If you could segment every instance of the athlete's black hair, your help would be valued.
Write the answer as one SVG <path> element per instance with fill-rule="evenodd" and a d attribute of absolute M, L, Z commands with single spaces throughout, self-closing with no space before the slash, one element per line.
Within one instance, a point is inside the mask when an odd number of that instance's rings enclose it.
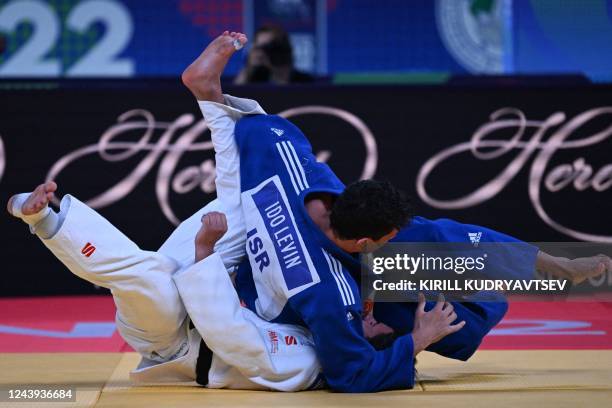
<path fill-rule="evenodd" d="M 363 180 L 348 185 L 342 194 L 338 196 L 332 208 L 330 216 L 330 226 L 339 239 L 354 239 L 369 238 L 376 241 L 394 229 L 400 229 L 409 223 L 412 213 L 412 208 L 408 199 L 396 188 L 390 182 L 373 180 Z"/>

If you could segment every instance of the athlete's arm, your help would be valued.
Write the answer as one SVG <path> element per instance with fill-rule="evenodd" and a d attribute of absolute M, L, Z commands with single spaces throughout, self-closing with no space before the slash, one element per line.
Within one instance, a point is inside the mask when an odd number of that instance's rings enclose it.
<path fill-rule="evenodd" d="M 191 320 L 209 348 L 226 363 L 236 368 L 245 376 L 254 379 L 274 373 L 274 367 L 267 352 L 267 347 L 255 326 L 245 317 L 234 287 L 219 254 L 214 252 L 215 243 L 227 232 L 227 221 L 223 213 L 211 212 L 203 217 L 202 226 L 195 239 L 196 255 L 195 264 L 175 274 L 173 278 Z"/>
<path fill-rule="evenodd" d="M 397 338 L 391 347 L 377 352 L 363 336 L 361 317 L 356 313 L 347 311 L 334 284 L 329 281 L 324 281 L 292 296 L 289 300 L 292 307 L 301 317 L 313 335 L 316 350 L 327 384 L 334 390 L 342 392 L 373 392 L 392 389 L 407 389 L 414 387 L 414 348 L 412 336 L 408 334 Z"/>
<path fill-rule="evenodd" d="M 457 323 L 453 324 L 457 319 L 457 315 L 452 304 L 444 301 L 443 295 L 440 295 L 434 307 L 428 311 L 425 310 L 426 300 L 424 295 L 420 293 L 414 320 L 414 327 L 411 335 L 413 340 L 414 356 L 436 342 L 447 336 L 460 330 L 467 324 L 464 320 Z"/>
<path fill-rule="evenodd" d="M 612 271 L 612 259 L 606 255 L 599 255 L 574 259 L 552 256 L 534 246 L 509 235 L 481 226 L 461 223 L 450 219 L 429 220 L 421 217 L 416 217 L 411 224 L 400 231 L 391 242 L 469 242 L 473 240 L 475 245 L 482 243 L 509 243 L 509 245 L 492 247 L 495 253 L 489 255 L 488 266 L 497 278 L 533 279 L 536 269 L 556 277 L 570 280 L 575 283 L 579 283 L 586 279 L 600 275 L 608 271 Z"/>

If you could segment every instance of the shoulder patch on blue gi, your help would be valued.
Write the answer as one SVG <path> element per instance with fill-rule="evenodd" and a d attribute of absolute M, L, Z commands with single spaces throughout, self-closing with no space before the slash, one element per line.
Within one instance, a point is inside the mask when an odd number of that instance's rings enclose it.
<path fill-rule="evenodd" d="M 297 195 L 302 191 L 310 187 L 306 177 L 304 169 L 299 159 L 293 144 L 290 140 L 285 140 L 276 143 L 276 147 L 288 173 L 292 184 Z"/>
<path fill-rule="evenodd" d="M 288 298 L 320 282 L 320 278 L 316 270 L 296 223 L 295 218 L 279 176 L 273 176 L 252 189 L 242 193 L 243 209 L 247 226 L 247 252 L 253 272 L 253 277 L 258 294 L 258 310 L 266 319 L 272 319 L 282 312 Z"/>
<path fill-rule="evenodd" d="M 273 127 L 269 129 L 279 137 L 281 137 L 285 132 L 285 130 L 283 129 L 275 128 Z"/>
<path fill-rule="evenodd" d="M 467 234 L 470 241 L 475 247 L 478 247 L 479 244 L 483 233 L 481 232 L 483 231 L 480 231 L 476 232 L 468 232 Z"/>
<path fill-rule="evenodd" d="M 345 276 L 341 263 L 335 258 L 326 251 L 322 249 L 323 254 L 326 260 L 329 267 L 330 272 L 336 283 L 341 297 L 344 305 L 347 306 L 355 304 L 355 298 L 352 289 Z"/>

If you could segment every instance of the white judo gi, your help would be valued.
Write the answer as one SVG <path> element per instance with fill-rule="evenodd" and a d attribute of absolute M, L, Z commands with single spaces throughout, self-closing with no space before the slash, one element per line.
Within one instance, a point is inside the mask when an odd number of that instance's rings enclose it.
<path fill-rule="evenodd" d="M 142 357 L 140 364 L 130 375 L 134 382 L 143 383 L 194 381 L 201 338 L 214 354 L 208 375 L 208 388 L 269 389 L 284 391 L 304 390 L 320 385 L 321 370 L 316 358 L 312 336 L 303 327 L 270 323 L 241 306 L 228 272 L 233 270 L 245 254 L 246 233 L 240 199 L 239 155 L 234 138 L 234 127 L 237 120 L 245 114 L 265 113 L 256 101 L 226 96 L 226 105 L 210 102 L 198 102 L 210 131 L 215 151 L 217 171 L 216 185 L 218 197 L 180 225 L 157 252 L 144 251 L 97 213 L 74 197 L 66 195 L 59 206 L 64 220 L 58 232 L 50 238 L 41 240 L 74 274 L 88 281 L 111 290 L 117 308 L 116 323 L 120 334 Z M 216 245 L 214 254 L 195 264 L 194 238 L 201 226 L 201 216 L 212 211 L 222 211 L 227 217 L 228 231 Z M 196 329 L 189 329 L 190 319 Z"/>

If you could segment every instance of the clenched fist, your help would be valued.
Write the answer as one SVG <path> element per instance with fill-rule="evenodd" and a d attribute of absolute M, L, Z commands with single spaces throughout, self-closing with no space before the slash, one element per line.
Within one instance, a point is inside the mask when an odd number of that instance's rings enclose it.
<path fill-rule="evenodd" d="M 211 212 L 206 214 L 202 218 L 202 226 L 196 235 L 195 244 L 196 262 L 197 262 L 205 258 L 214 252 L 214 246 L 223 236 L 227 231 L 227 220 L 225 214 L 218 212 Z"/>

